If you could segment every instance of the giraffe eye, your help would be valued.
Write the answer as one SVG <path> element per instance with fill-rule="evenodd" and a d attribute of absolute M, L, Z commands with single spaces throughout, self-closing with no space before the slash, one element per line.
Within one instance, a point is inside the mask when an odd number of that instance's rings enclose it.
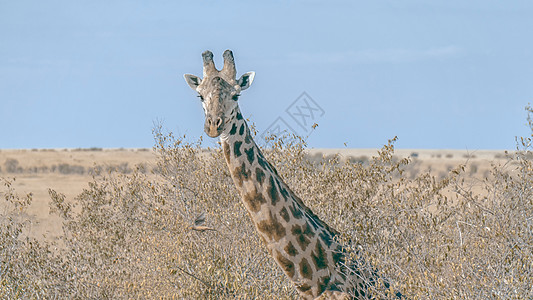
<path fill-rule="evenodd" d="M 232 98 L 234 101 L 237 101 L 239 96 L 241 95 L 239 94 L 234 95 Z"/>
<path fill-rule="evenodd" d="M 196 96 L 200 98 L 203 103 L 204 99 L 202 95 L 200 95 Z"/>

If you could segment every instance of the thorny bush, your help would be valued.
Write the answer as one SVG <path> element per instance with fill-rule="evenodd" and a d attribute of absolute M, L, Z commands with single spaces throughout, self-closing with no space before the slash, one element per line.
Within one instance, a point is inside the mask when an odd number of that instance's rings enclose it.
<path fill-rule="evenodd" d="M 220 149 L 202 149 L 199 143 L 188 143 L 184 138 L 162 133 L 160 128 L 155 130 L 158 163 L 151 175 L 136 169 L 128 175 L 115 172 L 97 174 L 86 190 L 71 201 L 51 189 L 51 211 L 63 219 L 63 238 L 57 242 L 42 242 L 25 237 L 24 230 L 30 220 L 24 211 L 31 202 L 31 195 L 20 197 L 11 189 L 11 181 L 3 179 L 2 195 L 5 200 L 0 221 L 0 298 L 184 298 L 189 299 L 254 298 L 262 299 L 297 298 L 295 290 L 278 269 L 257 236 L 230 178 Z M 527 299 L 533 297 L 533 157 L 531 150 L 533 131 L 533 110 L 528 105 L 528 121 L 532 136 L 519 139 L 517 152 L 510 153 L 506 165 L 493 165 L 491 176 L 477 182 L 469 178 L 464 165 L 458 166 L 442 179 L 425 172 L 413 178 L 404 173 L 410 163 L 409 159 L 398 160 L 394 155 L 394 140 L 389 141 L 376 155 L 365 163 L 343 161 L 336 157 L 316 161 L 307 155 L 304 141 L 289 142 L 277 137 L 264 152 L 283 178 L 316 214 L 340 233 L 338 237 L 346 247 L 347 256 L 364 267 L 373 268 L 391 283 L 391 289 L 400 291 L 410 299 Z M 378 286 L 372 291 L 377 298 L 385 298 L 385 291 Z"/>

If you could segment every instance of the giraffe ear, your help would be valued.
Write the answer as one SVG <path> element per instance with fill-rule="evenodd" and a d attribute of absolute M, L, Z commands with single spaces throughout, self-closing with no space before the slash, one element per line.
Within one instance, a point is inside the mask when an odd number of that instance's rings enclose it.
<path fill-rule="evenodd" d="M 251 71 L 253 72 L 248 72 L 242 75 L 238 81 L 237 83 L 240 88 L 241 88 L 241 91 L 246 89 L 250 86 L 253 81 L 255 76 L 255 72 Z"/>
<path fill-rule="evenodd" d="M 189 74 L 185 74 L 184 77 L 188 85 L 194 90 L 196 90 L 199 85 L 201 84 L 202 80 L 202 79 L 194 75 Z"/>

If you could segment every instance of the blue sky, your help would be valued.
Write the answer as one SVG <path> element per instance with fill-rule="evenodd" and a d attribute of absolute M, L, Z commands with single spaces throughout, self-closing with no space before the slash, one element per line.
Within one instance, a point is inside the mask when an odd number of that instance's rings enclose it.
<path fill-rule="evenodd" d="M 233 49 L 239 74 L 252 70 L 256 72 L 255 82 L 240 98 L 241 109 L 261 133 L 280 117 L 292 130 L 302 132 L 286 110 L 304 91 L 324 112 L 313 117 L 318 126 L 308 139 L 310 147 L 349 148 L 377 148 L 396 135 L 398 148 L 497 149 L 515 149 L 515 137 L 528 135 L 524 106 L 533 101 L 533 1 L 521 1 L 260 1 L 0 1 L 0 148 L 149 147 L 153 145 L 152 129 L 158 121 L 175 134 L 185 134 L 193 141 L 203 134 L 206 146 L 216 144 L 203 133 L 203 113 L 200 103 L 183 79 L 183 73 L 202 74 L 201 53 L 208 48 L 213 52 L 220 67 L 224 49 Z"/>

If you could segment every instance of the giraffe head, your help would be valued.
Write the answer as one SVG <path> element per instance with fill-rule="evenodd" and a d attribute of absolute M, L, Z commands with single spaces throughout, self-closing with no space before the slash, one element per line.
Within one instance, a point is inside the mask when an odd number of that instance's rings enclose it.
<path fill-rule="evenodd" d="M 236 111 L 238 97 L 240 96 L 240 92 L 248 88 L 251 84 L 255 75 L 254 71 L 243 74 L 237 81 L 235 64 L 233 55 L 230 50 L 226 50 L 223 55 L 224 59 L 224 65 L 222 70 L 218 71 L 215 67 L 213 59 L 213 53 L 209 51 L 205 51 L 202 55 L 203 59 L 203 79 L 188 73 L 184 75 L 186 81 L 191 88 L 197 91 L 201 100 L 205 115 L 204 131 L 211 137 L 218 137 L 225 129 L 230 120 L 234 117 L 231 113 Z"/>

